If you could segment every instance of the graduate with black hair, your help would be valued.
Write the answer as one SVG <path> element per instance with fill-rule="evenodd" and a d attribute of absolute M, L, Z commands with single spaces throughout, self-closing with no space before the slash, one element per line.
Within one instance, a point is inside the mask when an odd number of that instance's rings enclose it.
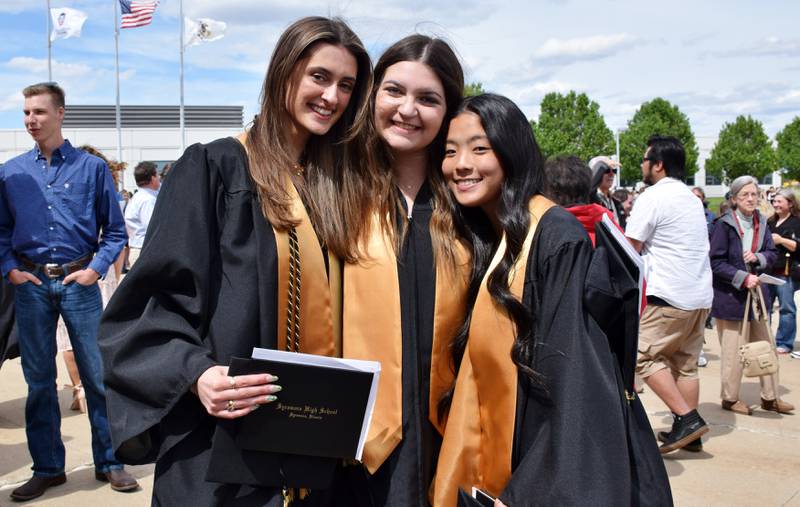
<path fill-rule="evenodd" d="M 487 94 L 465 99 L 449 127 L 443 171 L 455 198 L 463 206 L 483 210 L 483 221 L 470 223 L 473 231 L 473 270 L 469 288 L 474 308 L 453 346 L 454 362 L 459 365 L 454 389 L 443 400 L 440 409 L 446 425 L 435 481 L 434 506 L 454 506 L 459 491 L 477 487 L 511 507 L 531 505 L 672 505 L 667 475 L 647 422 L 639 420 L 607 338 L 584 304 L 588 272 L 593 269 L 593 247 L 585 231 L 573 216 L 541 195 L 543 184 L 542 157 L 524 114 L 508 98 Z"/>

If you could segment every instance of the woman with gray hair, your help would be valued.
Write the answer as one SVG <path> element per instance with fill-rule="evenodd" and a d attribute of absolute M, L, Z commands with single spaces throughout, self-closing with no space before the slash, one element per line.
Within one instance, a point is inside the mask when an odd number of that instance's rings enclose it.
<path fill-rule="evenodd" d="M 777 297 L 780 303 L 779 315 L 779 323 L 776 335 L 776 349 L 779 354 L 787 354 L 792 352 L 796 336 L 797 318 L 796 306 L 794 300 L 794 293 L 800 286 L 800 282 L 795 280 L 800 274 L 798 242 L 800 238 L 800 210 L 794 193 L 788 189 L 781 189 L 773 194 L 772 203 L 775 212 L 767 221 L 773 241 L 778 252 L 778 259 L 773 267 L 772 274 L 786 282 L 782 286 L 769 285 L 769 291 L 771 300 Z"/>
<path fill-rule="evenodd" d="M 770 340 L 764 321 L 754 321 L 752 312 L 746 317 L 750 320 L 749 335 L 743 336 L 738 332 L 744 315 L 748 291 L 755 288 L 760 294 L 758 273 L 767 271 L 777 260 L 777 252 L 765 220 L 757 210 L 759 195 L 757 180 L 751 176 L 741 176 L 732 182 L 730 190 L 731 209 L 718 219 L 710 240 L 710 261 L 713 274 L 714 298 L 710 315 L 716 319 L 717 330 L 721 346 L 721 388 L 722 408 L 736 413 L 748 415 L 752 414 L 752 409 L 739 399 L 742 376 L 742 367 L 738 358 L 739 347 L 749 341 Z M 781 413 L 790 413 L 794 407 L 778 398 L 778 375 L 761 377 L 761 407 L 765 410 Z"/>

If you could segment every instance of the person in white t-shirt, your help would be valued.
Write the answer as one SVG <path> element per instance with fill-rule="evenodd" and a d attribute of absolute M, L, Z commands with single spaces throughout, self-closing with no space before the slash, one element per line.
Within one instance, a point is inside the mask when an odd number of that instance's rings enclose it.
<path fill-rule="evenodd" d="M 703 342 L 705 320 L 713 301 L 712 276 L 709 259 L 709 243 L 706 221 L 702 205 L 683 182 L 685 167 L 685 151 L 680 141 L 673 137 L 652 136 L 649 141 L 641 166 L 643 181 L 651 186 L 636 200 L 626 227 L 626 235 L 645 260 L 647 287 L 647 306 L 641 317 L 637 373 L 672 411 L 674 420 L 672 431 L 659 433 L 662 454 L 682 448 L 693 451 L 702 450 L 701 435 L 708 431 L 708 426 L 696 411 L 699 395 L 699 380 L 697 374 L 697 363 Z"/>
<path fill-rule="evenodd" d="M 134 177 L 139 190 L 130 200 L 125 209 L 125 219 L 128 230 L 130 251 L 128 259 L 131 267 L 134 265 L 140 254 L 149 222 L 153 212 L 161 182 L 157 172 L 157 167 L 154 163 L 145 161 L 138 164 L 134 170 Z"/>

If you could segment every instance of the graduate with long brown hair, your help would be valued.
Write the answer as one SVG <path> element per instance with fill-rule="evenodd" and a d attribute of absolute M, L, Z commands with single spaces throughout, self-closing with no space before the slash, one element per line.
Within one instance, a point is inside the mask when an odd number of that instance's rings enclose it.
<path fill-rule="evenodd" d="M 116 456 L 125 463 L 156 463 L 152 505 L 278 505 L 293 498 L 301 503 L 326 504 L 336 460 L 242 450 L 236 445 L 237 419 L 280 397 L 281 388 L 271 374 L 228 376 L 230 357 L 250 357 L 253 347 L 284 349 L 289 338 L 296 351 L 325 355 L 340 355 L 340 259 L 356 260 L 361 218 L 368 211 L 371 179 L 363 164 L 366 144 L 362 136 L 371 85 L 371 63 L 362 43 L 342 20 L 309 16 L 290 25 L 277 42 L 263 86 L 260 111 L 251 128 L 242 136 L 191 146 L 175 164 L 159 196 L 141 256 L 119 288 L 106 311 L 100 332 L 110 421 Z M 293 319 L 299 318 L 298 335 L 287 336 L 290 248 L 296 253 L 298 280 Z"/>
<path fill-rule="evenodd" d="M 344 357 L 381 361 L 382 368 L 375 410 L 363 457 L 364 466 L 346 467 L 345 489 L 350 488 L 342 504 L 363 506 L 406 505 L 427 505 L 427 495 L 440 442 L 437 426 L 428 418 L 441 395 L 453 380 L 453 368 L 447 348 L 463 318 L 468 255 L 457 234 L 452 201 L 440 172 L 446 126 L 463 92 L 463 72 L 455 53 L 444 40 L 414 34 L 395 43 L 385 51 L 375 67 L 375 85 L 372 95 L 372 138 L 369 145 L 379 182 L 376 205 L 364 222 L 371 228 L 364 244 L 365 260 L 344 266 Z"/>

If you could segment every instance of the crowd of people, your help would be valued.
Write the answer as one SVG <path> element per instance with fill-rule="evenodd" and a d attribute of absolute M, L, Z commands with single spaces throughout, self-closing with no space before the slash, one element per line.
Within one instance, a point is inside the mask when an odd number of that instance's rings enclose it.
<path fill-rule="evenodd" d="M 10 494 L 15 501 L 29 500 L 66 481 L 55 380 L 56 328 L 61 316 L 77 367 L 69 369 L 78 407 L 84 398 L 91 424 L 96 478 L 123 492 L 139 487 L 123 464 L 155 463 L 152 505 L 337 505 L 358 506 L 477 505 L 469 492 L 475 487 L 499 505 L 672 505 L 672 495 L 661 455 L 680 449 L 699 451 L 708 426 L 697 411 L 699 388 L 697 369 L 709 310 L 722 343 L 722 408 L 745 414 L 753 410 L 738 397 L 742 371 L 736 352 L 743 342 L 770 339 L 767 325 L 746 302 L 780 300 L 779 351 L 792 352 L 796 330 L 795 287 L 798 211 L 793 193 L 781 189 L 771 200 L 776 213 L 768 219 L 758 212 L 758 182 L 746 176 L 731 183 L 730 211 L 709 222 L 701 199 L 684 184 L 685 151 L 676 137 L 653 136 L 642 149 L 643 194 L 612 188 L 620 165 L 610 157 L 544 159 L 525 115 L 510 99 L 490 93 L 465 98 L 463 69 L 451 46 L 441 39 L 413 34 L 388 47 L 373 67 L 362 42 L 342 20 L 311 16 L 292 23 L 278 40 L 264 80 L 259 114 L 241 135 L 191 146 L 171 168 L 163 190 L 155 166 L 145 161 L 133 169 L 138 191 L 121 207 L 107 160 L 72 147 L 60 132 L 66 103 L 63 90 L 51 82 L 25 88 L 25 124 L 36 146 L 0 167 L 0 266 L 7 282 L 1 296 L 15 299 L 16 317 L 4 315 L 3 334 L 14 317 L 28 394 L 25 423 L 34 476 Z M 249 357 L 255 347 L 381 362 L 381 374 L 373 417 L 361 461 L 246 450 L 237 444 L 238 420 L 279 399 L 284 388 L 270 372 L 229 376 L 231 357 Z M 646 293 L 622 289 L 599 224 L 606 218 L 645 260 Z M 672 429 L 654 436 L 633 382 L 634 370 L 674 413 Z M 779 397 L 777 374 L 762 378 L 761 408 L 784 414 L 794 407 Z M 116 284 L 126 260 L 131 266 L 105 307 L 98 283 Z M 763 271 L 786 283 L 761 292 Z"/>

